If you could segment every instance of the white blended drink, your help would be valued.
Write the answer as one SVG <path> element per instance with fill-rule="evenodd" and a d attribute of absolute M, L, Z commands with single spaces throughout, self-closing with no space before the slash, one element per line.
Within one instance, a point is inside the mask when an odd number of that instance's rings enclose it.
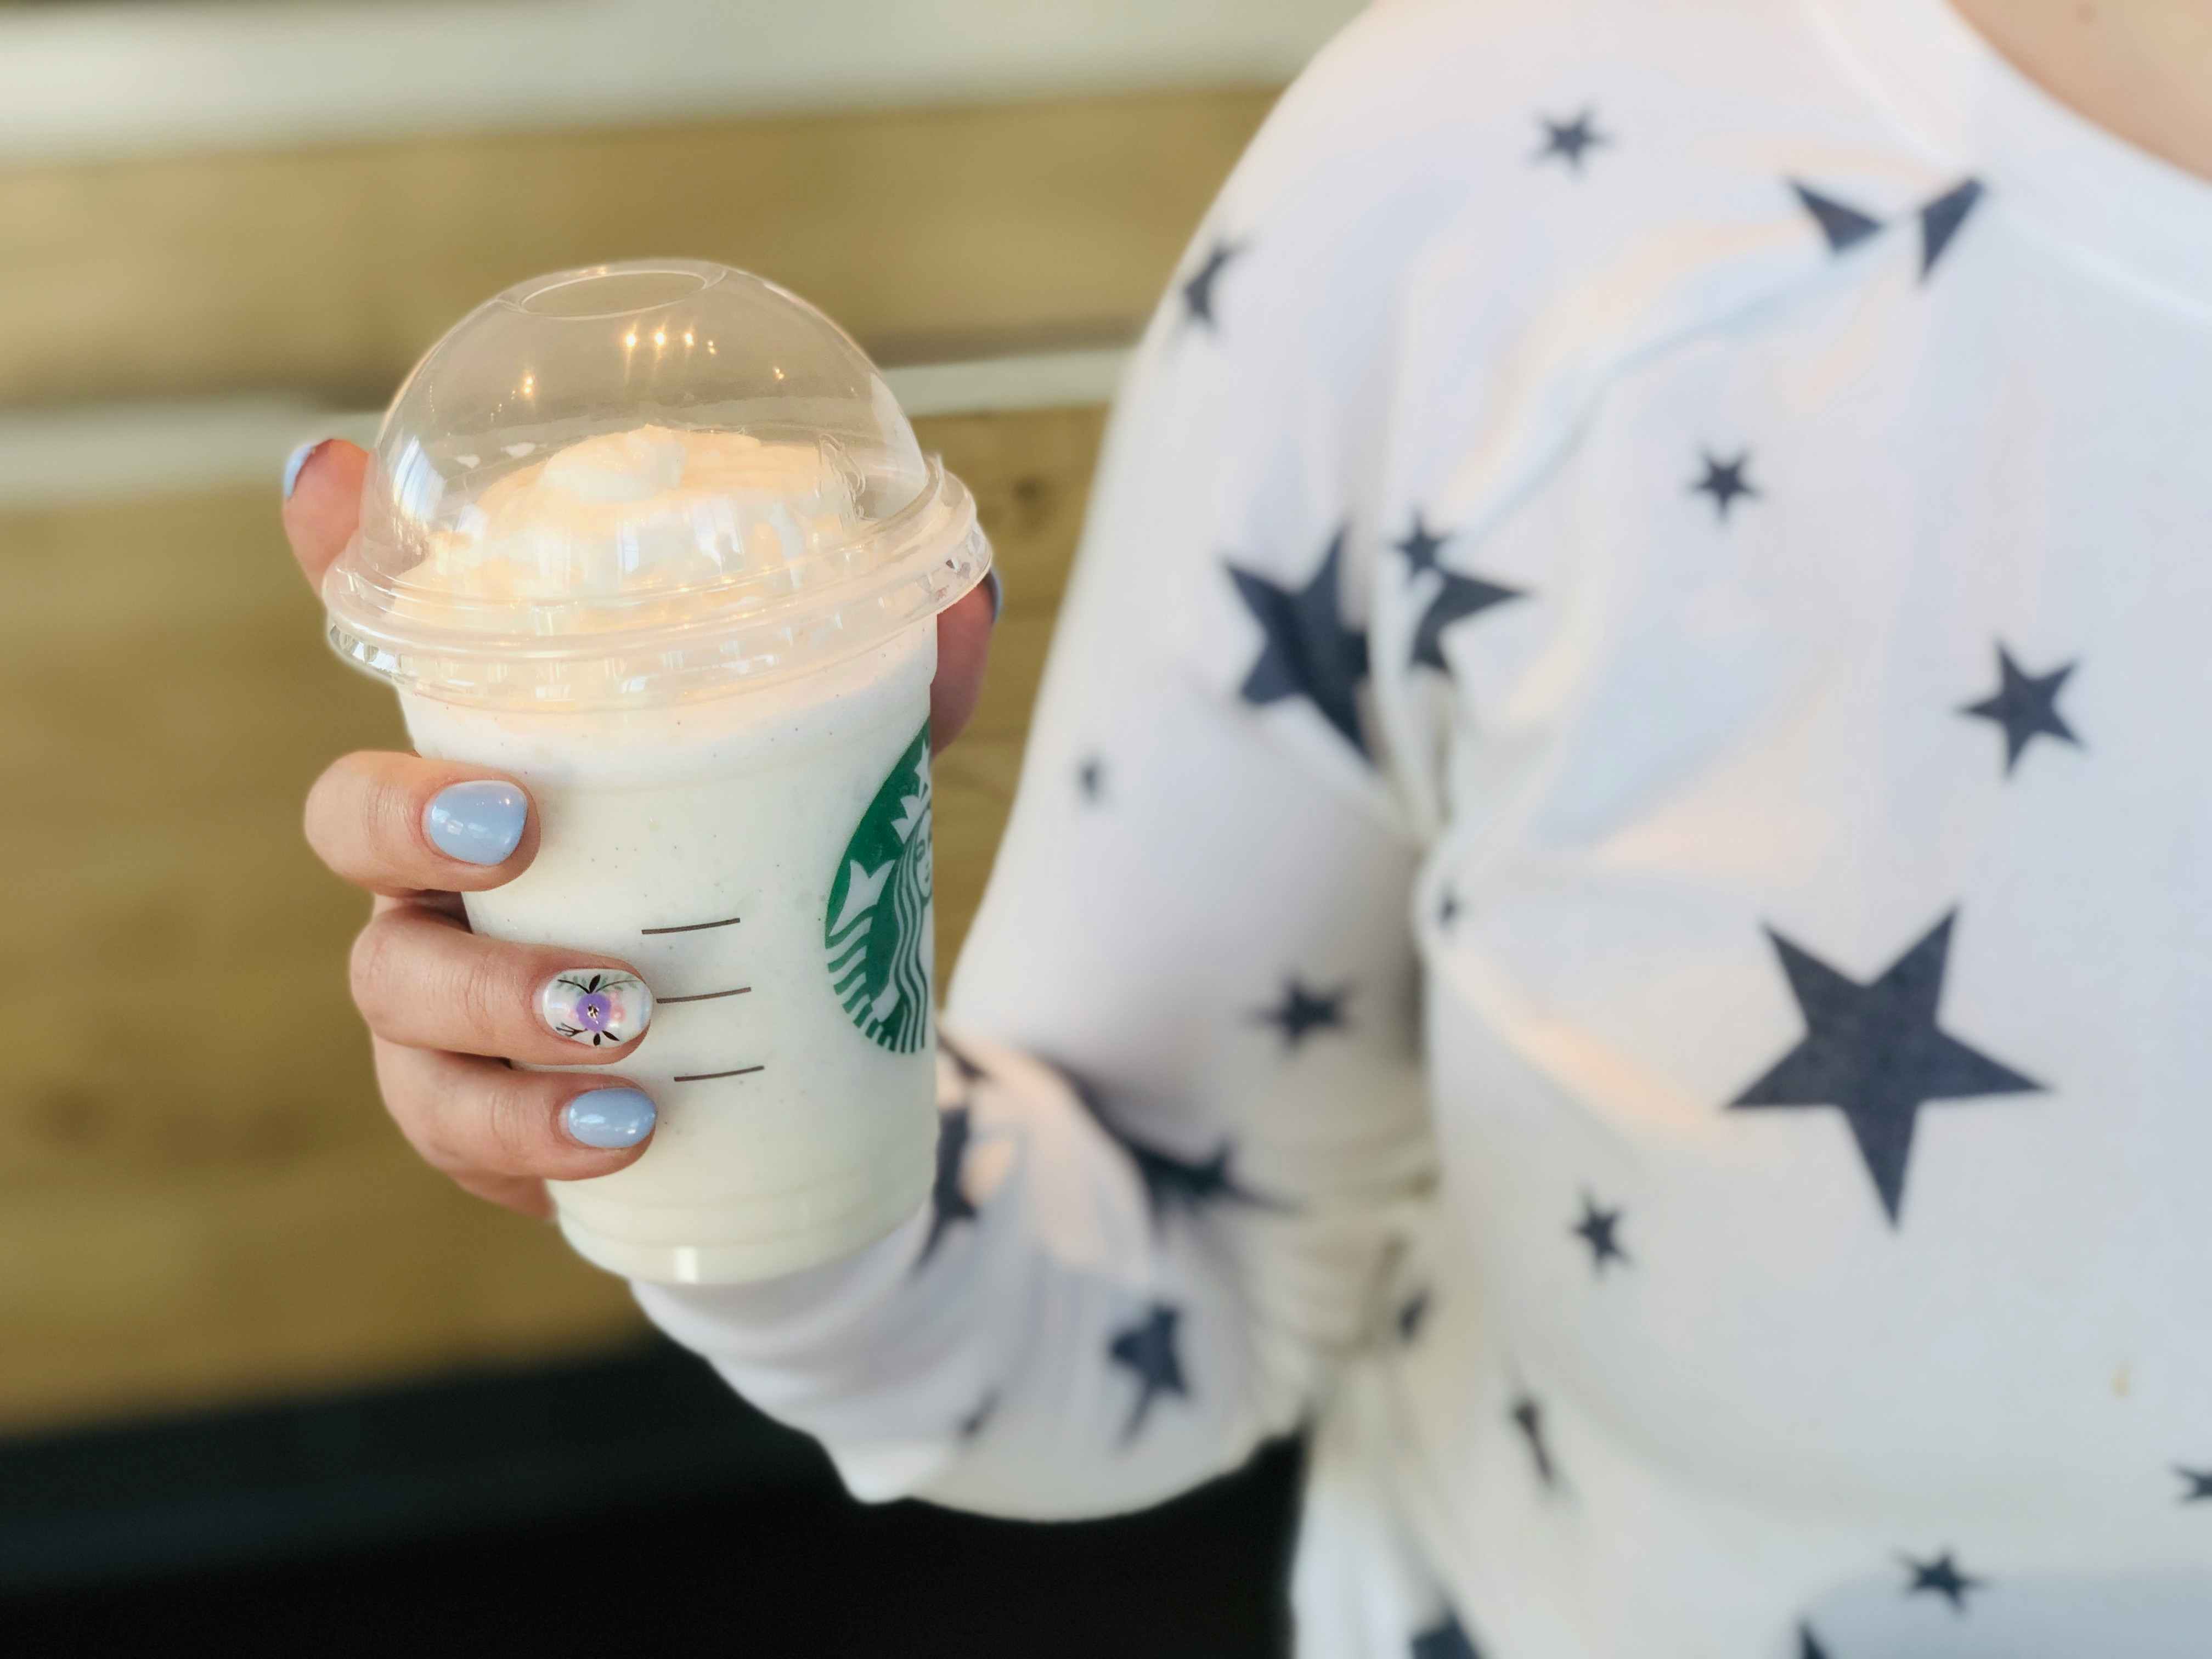
<path fill-rule="evenodd" d="M 555 274 L 514 288 L 469 315 L 416 366 L 383 422 L 356 535 L 325 582 L 332 643 L 346 659 L 394 682 L 419 751 L 509 772 L 529 784 L 540 814 L 540 852 L 520 879 L 465 900 L 472 927 L 490 937 L 600 951 L 635 963 L 656 999 L 648 1035 L 619 1071 L 653 1094 L 659 1120 L 647 1152 L 614 1175 L 550 1186 L 564 1234 L 583 1255 L 609 1269 L 661 1282 L 735 1283 L 829 1261 L 887 1232 L 924 1201 L 934 1172 L 931 798 L 927 723 L 938 615 L 982 578 L 990 556 L 966 490 L 917 447 L 909 426 L 863 352 L 816 309 L 761 279 L 718 265 L 669 260 Z"/>

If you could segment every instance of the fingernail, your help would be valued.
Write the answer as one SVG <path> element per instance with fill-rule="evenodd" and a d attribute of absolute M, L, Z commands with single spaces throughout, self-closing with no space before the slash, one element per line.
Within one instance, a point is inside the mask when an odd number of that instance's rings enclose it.
<path fill-rule="evenodd" d="M 1003 582 L 999 570 L 995 565 L 988 569 L 984 580 L 984 585 L 989 595 L 994 623 L 998 619 L 1003 606 Z"/>
<path fill-rule="evenodd" d="M 636 975 L 617 970 L 586 969 L 563 971 L 546 982 L 536 999 L 538 1016 L 555 1034 L 586 1047 L 620 1046 L 643 1033 L 652 1017 L 654 1000 L 648 988 Z"/>
<path fill-rule="evenodd" d="M 653 1131 L 658 1114 L 652 1100 L 639 1090 L 623 1088 L 594 1090 L 571 1098 L 563 1110 L 563 1127 L 571 1139 L 594 1149 L 620 1149 L 636 1146 Z"/>
<path fill-rule="evenodd" d="M 293 493 L 301 472 L 311 457 L 331 440 L 324 439 L 302 443 L 290 452 L 284 464 L 282 477 L 283 499 L 289 501 Z"/>
<path fill-rule="evenodd" d="M 428 839 L 442 852 L 457 860 L 483 866 L 502 863 L 518 847 L 527 817 L 527 798 L 519 787 L 504 781 L 489 780 L 453 784 L 433 798 L 425 811 L 424 828 Z"/>

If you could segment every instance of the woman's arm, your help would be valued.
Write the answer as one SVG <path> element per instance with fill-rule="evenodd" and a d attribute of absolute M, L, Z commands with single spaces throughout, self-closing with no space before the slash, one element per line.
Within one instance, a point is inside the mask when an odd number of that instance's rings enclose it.
<path fill-rule="evenodd" d="M 1415 973 L 1405 925 L 1411 850 L 1370 809 L 1316 783 L 1260 729 L 1273 715 L 1213 693 L 1129 637 L 1111 598 L 1072 606 L 1058 656 L 1120 672 L 1054 672 L 1009 836 L 953 988 L 944 1046 L 939 1182 L 928 1212 L 860 1259 L 792 1284 L 730 1291 L 639 1287 L 647 1311 L 764 1409 L 822 1437 L 854 1490 L 869 1497 L 919 1494 L 996 1513 L 1055 1517 L 1143 1504 L 1237 1464 L 1261 1437 L 1290 1428 L 1322 1385 L 1329 1357 L 1358 1342 L 1373 1320 L 1398 1200 L 1425 1173 L 1427 1151 L 1415 1057 Z"/>
<path fill-rule="evenodd" d="M 928 1213 L 856 1260 L 784 1285 L 722 1291 L 641 1286 L 647 1311 L 764 1409 L 823 1439 L 853 1489 L 868 1498 L 916 1494 L 997 1513 L 1054 1517 L 1150 1503 L 1239 1462 L 1260 1437 L 1291 1427 L 1325 1383 L 1329 1361 L 1371 1328 L 1401 1204 L 1428 1171 L 1408 892 L 1416 860 L 1368 693 L 1365 623 L 1381 538 L 1353 520 L 1375 462 L 1395 271 L 1385 246 L 1343 258 L 1342 225 L 1407 240 L 1413 227 L 1355 198 L 1339 214 L 1285 220 L 1312 243 L 1244 264 L 1230 204 L 1193 251 L 1146 338 L 1113 425 L 1000 860 L 948 998 L 939 1188 Z"/>

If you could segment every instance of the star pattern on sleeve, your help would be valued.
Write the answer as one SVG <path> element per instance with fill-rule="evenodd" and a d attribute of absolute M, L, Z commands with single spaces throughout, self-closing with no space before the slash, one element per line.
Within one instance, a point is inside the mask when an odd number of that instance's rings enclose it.
<path fill-rule="evenodd" d="M 1417 509 L 1413 515 L 1412 526 L 1407 537 L 1393 544 L 1407 558 L 1409 574 L 1417 575 L 1437 568 L 1437 555 L 1449 538 L 1449 532 L 1437 533 L 1427 528 L 1421 513 Z"/>
<path fill-rule="evenodd" d="M 1601 1279 L 1608 1262 L 1617 1261 L 1626 1267 L 1632 1261 L 1618 1241 L 1618 1229 L 1624 1212 L 1620 1208 L 1603 1208 L 1586 1192 L 1583 1197 L 1583 1215 L 1569 1231 L 1571 1235 L 1583 1240 L 1591 1249 L 1593 1273 Z"/>
<path fill-rule="evenodd" d="M 1968 177 L 1923 204 L 1915 214 L 1920 237 L 1921 252 L 1919 278 L 1925 284 L 1985 191 L 1980 181 Z M 1877 234 L 1887 227 L 1882 220 L 1795 179 L 1785 181 L 1818 226 L 1831 253 L 1838 255 Z"/>
<path fill-rule="evenodd" d="M 1202 325 L 1210 332 L 1218 332 L 1219 325 L 1215 308 L 1215 288 L 1226 267 L 1246 250 L 1242 244 L 1218 240 L 1211 247 L 1198 268 L 1180 284 L 1185 321 Z"/>
<path fill-rule="evenodd" d="M 1392 544 L 1407 557 L 1408 577 L 1415 580 L 1433 574 L 1438 584 L 1417 619 L 1411 649 L 1410 663 L 1449 674 L 1449 668 L 1442 649 L 1443 630 L 1491 607 L 1523 596 L 1521 591 L 1481 579 L 1460 575 L 1440 564 L 1438 555 L 1453 533 L 1430 529 L 1421 512 L 1416 508 L 1407 536 Z"/>
<path fill-rule="evenodd" d="M 2179 1501 L 2185 1505 L 2212 1501 L 2212 1468 L 2197 1468 L 2176 1465 L 2172 1472 L 2180 1478 L 2186 1488 Z"/>
<path fill-rule="evenodd" d="M 927 1237 L 916 1262 L 917 1267 L 928 1261 L 955 1221 L 977 1219 L 979 1212 L 962 1188 L 963 1166 L 970 1136 L 970 1113 L 967 1105 L 956 1105 L 940 1110 L 935 1174 L 931 1194 L 932 1213 Z"/>
<path fill-rule="evenodd" d="M 2006 746 L 2005 775 L 2009 777 L 2031 742 L 2038 736 L 2047 736 L 2079 748 L 2083 745 L 2057 708 L 2057 699 L 2079 662 L 2069 662 L 2040 676 L 2024 672 L 2001 641 L 1997 646 L 2000 681 L 1998 690 L 1984 700 L 1962 707 L 1958 712 L 1966 716 L 1987 720 L 2002 728 Z"/>
<path fill-rule="evenodd" d="M 1316 1031 L 1342 1030 L 1347 1024 L 1343 1006 L 1352 992 L 1347 985 L 1327 992 L 1308 990 L 1295 974 L 1286 980 L 1283 1002 L 1278 1006 L 1255 1012 L 1254 1022 L 1276 1026 L 1282 1031 L 1285 1052 L 1296 1053 Z"/>
<path fill-rule="evenodd" d="M 1547 1490 L 1556 1490 L 1559 1485 L 1559 1473 L 1550 1449 L 1545 1429 L 1541 1403 L 1531 1394 L 1524 1390 L 1516 1395 L 1510 1411 L 1510 1419 L 1524 1441 L 1534 1472 L 1540 1484 Z"/>
<path fill-rule="evenodd" d="M 1957 1566 L 1953 1552 L 1948 1550 L 1925 1563 L 1902 1553 L 1899 1559 L 1911 1576 L 1905 1592 L 1908 1595 L 1928 1594 L 1940 1595 L 1948 1601 L 1954 1612 L 1963 1613 L 1967 1611 L 1967 1598 L 1972 1591 L 1984 1588 L 1986 1581 L 1965 1573 Z"/>
<path fill-rule="evenodd" d="M 1924 284 L 1984 193 L 1984 185 L 1970 177 L 1923 206 L 1917 214 L 1922 243 L 1921 280 Z"/>
<path fill-rule="evenodd" d="M 1936 1019 L 1956 910 L 1948 914 L 1878 977 L 1865 985 L 1846 977 L 1771 927 L 1767 931 L 1807 1028 L 1804 1037 L 1767 1072 L 1728 1104 L 1730 1109 L 1832 1108 L 1843 1113 L 1893 1228 L 1899 1224 L 1905 1176 L 1919 1112 L 1929 1103 L 2042 1091 L 2039 1085 L 1938 1029 Z"/>
<path fill-rule="evenodd" d="M 1400 1307 L 1395 1316 L 1395 1322 L 1401 1343 L 1409 1345 L 1418 1340 L 1431 1305 L 1431 1293 L 1425 1288 L 1410 1295 Z"/>
<path fill-rule="evenodd" d="M 1062 1067 L 1061 1074 L 1091 1120 L 1129 1157 L 1146 1189 L 1148 1206 L 1156 1227 L 1164 1226 L 1168 1212 L 1177 1207 L 1194 1216 L 1205 1204 L 1233 1203 L 1269 1209 L 1294 1207 L 1249 1188 L 1233 1174 L 1234 1144 L 1224 1137 L 1212 1155 L 1202 1159 L 1185 1159 L 1127 1133 L 1106 1109 L 1101 1092 L 1090 1080 Z"/>
<path fill-rule="evenodd" d="M 1413 639 L 1411 665 L 1431 667 L 1447 674 L 1450 672 L 1441 647 L 1443 629 L 1494 606 L 1522 596 L 1520 592 L 1477 578 L 1463 577 L 1439 568 L 1440 586 L 1419 617 Z"/>
<path fill-rule="evenodd" d="M 1842 252 L 1875 235 L 1884 227 L 1881 220 L 1795 179 L 1788 181 L 1802 205 L 1813 216 L 1832 254 Z"/>
<path fill-rule="evenodd" d="M 1437 911 L 1437 923 L 1441 931 L 1450 931 L 1463 907 L 1455 890 L 1447 885 L 1440 896 Z"/>
<path fill-rule="evenodd" d="M 1346 532 L 1341 527 L 1333 534 L 1316 571 L 1302 588 L 1284 588 L 1261 574 L 1229 565 L 1228 571 L 1242 601 L 1264 635 L 1261 653 L 1239 688 L 1239 696 L 1249 703 L 1261 708 L 1286 699 L 1304 698 L 1364 759 L 1369 755 L 1358 714 L 1357 693 L 1370 671 L 1366 632 L 1346 625 L 1341 610 L 1340 570 Z"/>
<path fill-rule="evenodd" d="M 1133 1373 L 1139 1389 L 1121 1439 L 1125 1445 L 1133 1439 L 1146 1419 L 1156 1400 L 1164 1395 L 1188 1399 L 1188 1390 L 1176 1346 L 1181 1311 L 1168 1304 L 1155 1303 L 1139 1322 L 1113 1334 L 1108 1349 L 1110 1362 Z"/>
<path fill-rule="evenodd" d="M 1103 801 L 1105 785 L 1105 765 L 1102 757 L 1095 754 L 1085 756 L 1079 763 L 1076 775 L 1078 789 L 1084 801 L 1088 805 L 1096 805 Z"/>
<path fill-rule="evenodd" d="M 1798 1632 L 1799 1647 L 1797 1659 L 1829 1659 L 1826 1650 L 1817 1638 L 1809 1624 L 1801 1623 Z"/>
<path fill-rule="evenodd" d="M 1410 1659 L 1481 1659 L 1481 1654 L 1455 1615 L 1448 1612 L 1438 1623 L 1413 1636 L 1410 1644 Z"/>
<path fill-rule="evenodd" d="M 1537 118 L 1545 133 L 1544 143 L 1530 159 L 1540 165 L 1556 156 L 1563 160 L 1570 172 L 1578 175 L 1583 171 L 1583 158 L 1587 151 L 1612 143 L 1610 137 L 1595 130 L 1594 108 L 1585 108 L 1569 120 L 1559 121 L 1540 114 Z"/>
<path fill-rule="evenodd" d="M 1690 493 L 1709 495 L 1714 501 L 1717 522 L 1728 523 L 1731 505 L 1738 499 L 1759 500 L 1760 492 L 1744 477 L 1748 460 L 1748 450 L 1740 451 L 1732 460 L 1723 461 L 1709 451 L 1702 453 L 1703 476 L 1689 486 Z"/>
<path fill-rule="evenodd" d="M 981 1434 L 997 1412 L 1001 1401 L 1000 1390 L 994 1389 L 986 1392 L 975 1408 L 957 1425 L 957 1432 L 962 1441 L 972 1441 Z"/>
<path fill-rule="evenodd" d="M 1231 1203 L 1263 1207 L 1276 1206 L 1243 1186 L 1231 1170 L 1234 1147 L 1225 1139 L 1210 1157 L 1201 1160 L 1183 1160 L 1159 1149 L 1117 1133 L 1116 1138 L 1130 1156 L 1145 1186 L 1156 1226 L 1163 1224 L 1170 1208 L 1194 1214 L 1208 1203 Z"/>

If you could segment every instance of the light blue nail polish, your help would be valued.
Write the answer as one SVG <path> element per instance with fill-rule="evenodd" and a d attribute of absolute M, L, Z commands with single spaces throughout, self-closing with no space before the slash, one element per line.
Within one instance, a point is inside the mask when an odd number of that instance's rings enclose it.
<path fill-rule="evenodd" d="M 502 781 L 472 781 L 450 786 L 433 798 L 425 811 L 424 828 L 428 839 L 447 855 L 474 865 L 492 866 L 503 862 L 519 846 L 527 818 L 527 798 L 517 786 Z"/>
<path fill-rule="evenodd" d="M 652 1133 L 657 1120 L 657 1109 L 649 1097 L 632 1088 L 592 1090 L 573 1098 L 563 1109 L 563 1125 L 569 1137 L 583 1146 L 598 1149 L 620 1149 L 635 1146 Z"/>
<path fill-rule="evenodd" d="M 1003 607 L 1004 593 L 1002 579 L 995 564 L 987 571 L 984 582 L 991 601 L 994 623 L 998 620 Z"/>
<path fill-rule="evenodd" d="M 314 440 L 302 443 L 290 452 L 284 464 L 282 477 L 283 498 L 288 501 L 292 495 L 301 472 L 308 459 L 327 440 Z"/>

